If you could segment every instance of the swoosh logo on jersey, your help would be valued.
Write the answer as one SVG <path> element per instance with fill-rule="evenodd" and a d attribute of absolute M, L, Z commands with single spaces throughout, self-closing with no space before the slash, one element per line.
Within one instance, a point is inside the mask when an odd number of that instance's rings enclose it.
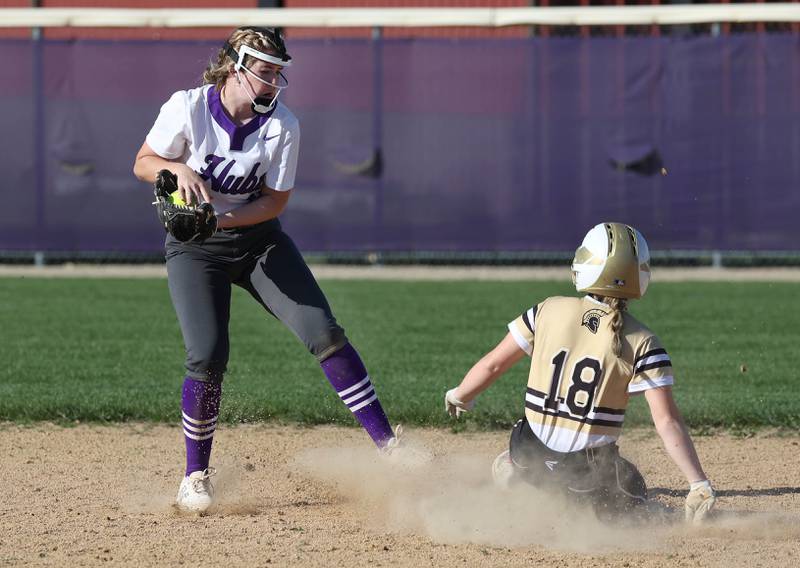
<path fill-rule="evenodd" d="M 265 136 L 264 139 L 266 141 L 268 141 L 277 137 L 281 135 L 279 134 L 275 134 L 277 135 L 269 136 Z"/>
<path fill-rule="evenodd" d="M 555 467 L 558 463 L 558 461 L 547 461 L 547 460 L 544 462 L 550 471 L 553 471 Z"/>

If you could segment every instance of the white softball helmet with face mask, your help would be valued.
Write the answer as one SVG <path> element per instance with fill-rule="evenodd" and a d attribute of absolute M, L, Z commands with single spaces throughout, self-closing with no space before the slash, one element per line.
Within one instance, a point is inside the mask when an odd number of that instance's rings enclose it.
<path fill-rule="evenodd" d="M 646 292 L 650 279 L 650 255 L 648 245 L 640 232 L 631 226 L 620 223 L 603 223 L 595 226 L 586 234 L 581 245 L 577 250 L 572 265 L 573 281 L 578 292 L 590 293 L 606 296 L 628 299 L 641 298 Z"/>

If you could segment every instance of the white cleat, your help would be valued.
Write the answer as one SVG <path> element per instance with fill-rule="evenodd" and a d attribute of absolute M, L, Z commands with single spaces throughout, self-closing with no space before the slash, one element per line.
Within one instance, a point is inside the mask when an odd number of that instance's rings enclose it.
<path fill-rule="evenodd" d="M 207 511 L 213 503 L 214 493 L 214 488 L 210 478 L 216 474 L 216 470 L 212 466 L 202 471 L 196 471 L 183 478 L 178 493 L 176 501 L 176 505 L 182 512 L 203 513 Z"/>
<path fill-rule="evenodd" d="M 398 424 L 394 430 L 394 436 L 387 441 L 386 445 L 382 447 L 379 451 L 385 456 L 390 456 L 400 450 L 402 445 L 401 438 L 403 433 L 403 429 L 402 425 Z"/>
<path fill-rule="evenodd" d="M 515 474 L 515 467 L 511 459 L 509 450 L 506 450 L 496 457 L 492 465 L 492 476 L 494 484 L 498 489 L 506 490 L 510 488 Z"/>
<path fill-rule="evenodd" d="M 380 454 L 385 460 L 393 465 L 409 468 L 418 467 L 429 463 L 432 459 L 431 453 L 422 448 L 409 446 L 403 437 L 403 429 L 401 425 L 397 425 L 394 431 L 394 436 L 379 450 Z"/>

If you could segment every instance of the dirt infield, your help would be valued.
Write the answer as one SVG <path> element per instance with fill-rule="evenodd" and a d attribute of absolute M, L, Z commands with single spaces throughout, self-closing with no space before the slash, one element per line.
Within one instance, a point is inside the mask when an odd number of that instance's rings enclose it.
<path fill-rule="evenodd" d="M 622 453 L 639 465 L 657 502 L 674 509 L 655 513 L 651 522 L 633 527 L 609 527 L 584 514 L 565 515 L 559 503 L 529 490 L 509 495 L 496 491 L 489 482 L 489 463 L 506 444 L 505 433 L 455 434 L 439 430 L 409 431 L 410 446 L 434 456 L 429 465 L 403 466 L 379 461 L 362 431 L 330 427 L 308 428 L 257 425 L 220 428 L 214 441 L 220 507 L 211 515 L 199 517 L 178 514 L 171 505 L 181 475 L 182 433 L 178 427 L 140 425 L 59 427 L 45 424 L 26 427 L 0 424 L 0 477 L 6 484 L 0 504 L 0 565 L 135 566 L 223 565 L 232 566 L 519 566 L 524 565 L 652 567 L 661 566 L 797 566 L 800 561 L 800 437 L 765 435 L 740 440 L 727 435 L 697 438 L 699 452 L 720 493 L 719 514 L 704 528 L 687 528 L 677 521 L 685 489 L 677 469 L 667 460 L 657 437 L 649 430 L 627 432 L 621 443 Z"/>
<path fill-rule="evenodd" d="M 436 281 L 445 280 L 570 281 L 569 267 L 435 266 L 412 265 L 408 266 L 383 266 L 311 265 L 312 272 L 318 279 L 343 279 L 407 281 L 411 280 Z M 0 277 L 43 278 L 166 278 L 165 265 L 97 265 L 68 263 L 59 265 L 34 266 L 30 265 L 0 265 Z M 761 268 L 715 268 L 707 267 L 689 268 L 655 267 L 652 281 L 741 281 L 800 282 L 800 268 L 785 267 Z"/>

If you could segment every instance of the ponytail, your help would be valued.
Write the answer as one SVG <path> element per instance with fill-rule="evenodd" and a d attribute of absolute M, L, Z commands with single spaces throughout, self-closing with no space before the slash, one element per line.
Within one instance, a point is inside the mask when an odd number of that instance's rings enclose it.
<path fill-rule="evenodd" d="M 612 309 L 612 317 L 610 321 L 611 329 L 613 333 L 612 346 L 612 351 L 617 358 L 621 357 L 622 351 L 622 334 L 624 323 L 624 318 L 623 313 L 627 308 L 627 299 L 612 297 L 606 297 L 602 300 Z"/>

